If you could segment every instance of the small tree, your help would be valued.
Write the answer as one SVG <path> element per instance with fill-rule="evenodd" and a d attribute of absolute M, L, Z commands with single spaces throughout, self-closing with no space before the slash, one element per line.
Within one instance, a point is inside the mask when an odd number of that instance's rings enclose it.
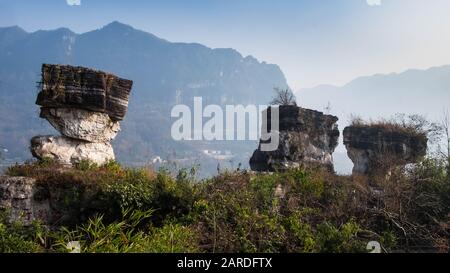
<path fill-rule="evenodd" d="M 288 88 L 284 89 L 278 88 L 274 88 L 275 94 L 274 98 L 273 99 L 270 103 L 272 105 L 297 105 L 296 100 L 296 98 L 292 91 Z"/>

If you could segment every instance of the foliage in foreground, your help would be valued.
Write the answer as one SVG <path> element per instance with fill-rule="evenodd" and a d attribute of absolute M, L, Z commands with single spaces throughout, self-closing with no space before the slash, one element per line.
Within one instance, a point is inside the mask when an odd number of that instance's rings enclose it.
<path fill-rule="evenodd" d="M 62 217 L 51 231 L 38 224 L 28 227 L 0 221 L 0 252 L 68 252 L 67 242 L 78 241 L 83 252 L 365 252 L 368 241 L 379 241 L 384 251 L 448 251 L 449 245 L 450 180 L 446 170 L 446 165 L 437 160 L 427 159 L 412 169 L 400 168 L 392 171 L 391 175 L 370 182 L 371 187 L 366 178 L 339 176 L 318 168 L 292 170 L 284 173 L 264 174 L 253 174 L 245 172 L 223 173 L 209 180 L 195 181 L 195 170 L 182 170 L 175 178 L 163 170 L 157 173 L 146 169 L 126 169 L 111 161 L 104 166 L 97 166 L 86 162 L 72 169 L 64 169 L 49 161 L 45 161 L 10 167 L 8 175 L 35 177 L 40 185 L 34 198 L 50 200 L 52 207 L 60 208 Z"/>

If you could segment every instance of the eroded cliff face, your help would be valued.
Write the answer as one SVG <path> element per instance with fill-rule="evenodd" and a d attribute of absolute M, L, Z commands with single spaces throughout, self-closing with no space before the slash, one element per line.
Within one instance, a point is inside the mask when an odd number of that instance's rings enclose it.
<path fill-rule="evenodd" d="M 37 136 L 32 139 L 30 148 L 33 155 L 38 159 L 51 158 L 65 165 L 72 165 L 84 160 L 88 160 L 100 164 L 115 159 L 113 148 L 110 143 L 120 130 L 120 121 L 124 118 L 128 105 L 128 100 L 132 85 L 131 81 L 104 72 L 81 67 L 53 65 L 43 64 L 42 69 L 42 78 L 41 87 L 36 103 L 41 106 L 40 117 L 46 119 L 56 130 L 60 132 L 62 136 Z"/>
<path fill-rule="evenodd" d="M 261 148 L 262 139 L 259 147 L 254 153 L 250 160 L 251 169 L 255 171 L 271 171 L 284 170 L 310 164 L 318 164 L 333 169 L 333 159 L 332 154 L 337 146 L 340 133 L 337 124 L 338 118 L 334 116 L 324 114 L 320 112 L 289 105 L 289 106 L 279 106 L 279 143 L 278 148 L 274 151 L 262 151 Z M 267 127 L 270 132 L 271 128 L 271 106 L 267 110 L 267 119 L 263 119 L 263 124 L 267 122 Z"/>
<path fill-rule="evenodd" d="M 428 138 L 422 134 L 415 134 L 400 130 L 395 130 L 391 128 L 386 128 L 370 126 L 349 126 L 344 129 L 344 145 L 346 146 L 348 155 L 354 164 L 353 175 L 369 175 L 378 172 L 387 172 L 391 168 L 395 166 L 400 166 L 417 162 L 426 155 Z"/>

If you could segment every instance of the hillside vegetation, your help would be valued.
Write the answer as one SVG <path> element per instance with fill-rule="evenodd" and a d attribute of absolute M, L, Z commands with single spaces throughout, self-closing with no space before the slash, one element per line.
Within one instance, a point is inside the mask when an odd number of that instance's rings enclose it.
<path fill-rule="evenodd" d="M 37 222 L 31 227 L 24 227 L 17 223 L 9 226 L 4 219 L 0 225 L 0 252 L 70 252 L 70 241 L 80 242 L 82 252 L 327 252 L 367 252 L 366 246 L 369 241 L 379 241 L 384 252 L 419 252 L 426 251 L 449 252 L 450 179 L 445 162 L 434 159 L 426 159 L 414 168 L 396 168 L 388 177 L 374 178 L 376 187 L 370 187 L 366 178 L 339 176 L 319 168 L 294 169 L 284 173 L 257 174 L 240 171 L 219 174 L 213 178 L 201 181 L 196 180 L 196 169 L 184 169 L 174 176 L 165 170 L 133 169 L 123 168 L 113 161 L 101 167 L 85 162 L 72 169 L 65 169 L 48 160 L 9 167 L 7 175 L 33 177 L 37 179 L 39 188 L 33 198 L 47 198 L 66 212 L 57 225 L 48 228 Z"/>

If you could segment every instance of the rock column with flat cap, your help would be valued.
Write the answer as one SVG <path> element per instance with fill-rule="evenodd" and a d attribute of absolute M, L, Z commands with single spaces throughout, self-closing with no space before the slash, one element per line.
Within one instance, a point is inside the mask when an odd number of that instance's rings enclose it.
<path fill-rule="evenodd" d="M 274 151 L 261 151 L 261 144 L 250 159 L 250 166 L 253 171 L 283 171 L 305 165 L 321 165 L 333 170 L 333 161 L 332 154 L 338 144 L 339 132 L 337 124 L 338 118 L 334 116 L 324 114 L 320 112 L 291 105 L 284 105 L 279 107 L 279 143 L 278 148 Z M 271 106 L 263 113 L 263 120 L 264 128 L 271 128 Z M 259 144 L 263 143 L 262 139 Z"/>
<path fill-rule="evenodd" d="M 373 125 L 354 125 L 344 128 L 344 144 L 347 149 L 347 154 L 354 164 L 353 173 L 355 175 L 387 174 L 389 170 L 396 166 L 403 166 L 410 163 L 414 163 L 418 162 L 426 155 L 428 138 L 425 133 L 410 132 L 405 130 Z"/>
<path fill-rule="evenodd" d="M 115 158 L 113 149 L 110 143 L 120 130 L 120 122 L 125 116 L 128 106 L 128 101 L 132 86 L 132 81 L 120 78 L 112 74 L 87 68 L 64 65 L 57 65 L 43 64 L 42 69 L 42 78 L 36 104 L 41 106 L 40 117 L 46 119 L 54 128 L 60 132 L 61 136 L 37 136 L 31 139 L 31 151 L 34 157 L 39 159 L 46 158 L 51 158 L 65 165 L 72 165 L 84 160 L 88 160 L 98 164 L 102 164 Z"/>

